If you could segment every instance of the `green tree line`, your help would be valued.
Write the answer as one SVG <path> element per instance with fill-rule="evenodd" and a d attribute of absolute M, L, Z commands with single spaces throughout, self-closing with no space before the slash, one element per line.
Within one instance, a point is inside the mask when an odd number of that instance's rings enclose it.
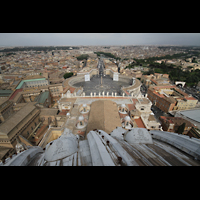
<path fill-rule="evenodd" d="M 60 50 L 70 50 L 69 48 L 72 46 L 30 46 L 28 47 L 18 47 L 10 48 L 6 48 L 2 50 L 0 50 L 0 52 L 8 52 L 23 51 L 32 51 L 30 50 L 35 51 L 48 51 L 57 50 L 55 49 Z M 71 47 L 74 49 L 79 49 L 79 47 Z"/>
<path fill-rule="evenodd" d="M 189 69 L 192 67 L 188 67 L 184 72 L 181 66 L 179 66 L 177 67 L 171 64 L 172 65 L 168 65 L 163 63 L 160 64 L 156 63 L 154 64 L 150 64 L 149 67 L 150 68 L 148 72 L 145 72 L 142 74 L 147 75 L 157 73 L 165 74 L 169 74 L 169 78 L 173 81 L 182 81 L 186 82 L 187 86 L 193 87 L 191 86 L 196 86 L 200 80 L 200 70 L 198 69 L 189 71 Z"/>
<path fill-rule="evenodd" d="M 76 59 L 80 61 L 81 60 L 87 59 L 85 60 L 87 60 L 89 56 L 88 54 L 83 54 L 81 55 L 75 58 L 78 58 Z"/>
<path fill-rule="evenodd" d="M 199 56 L 200 52 L 196 51 L 192 51 L 191 53 L 188 49 L 188 52 L 171 55 L 167 55 L 160 57 L 153 57 L 145 59 L 135 59 L 134 57 L 134 61 L 125 68 L 133 68 L 136 66 L 147 66 L 148 64 L 149 70 L 149 71 L 143 73 L 144 75 L 155 74 L 153 73 L 169 74 L 169 78 L 173 81 L 182 81 L 186 82 L 186 85 L 192 87 L 192 86 L 196 86 L 200 80 L 200 71 L 199 69 L 188 71 L 194 67 L 189 66 L 184 72 L 181 66 L 176 66 L 172 64 L 166 64 L 165 62 L 159 63 L 154 62 L 157 60 L 166 59 L 176 59 L 180 58 L 182 59 L 186 59 L 192 56 Z M 197 59 L 193 58 L 192 62 L 196 62 L 196 60 Z"/>
<path fill-rule="evenodd" d="M 96 56 L 100 56 L 100 54 L 102 54 L 108 57 L 113 58 L 117 60 L 121 60 L 121 58 L 119 57 L 117 57 L 110 53 L 103 52 L 99 51 L 101 52 L 93 52 L 98 55 Z"/>
<path fill-rule="evenodd" d="M 72 76 L 73 76 L 73 72 L 69 72 L 71 73 L 66 73 L 63 75 L 64 79 L 66 79 Z"/>

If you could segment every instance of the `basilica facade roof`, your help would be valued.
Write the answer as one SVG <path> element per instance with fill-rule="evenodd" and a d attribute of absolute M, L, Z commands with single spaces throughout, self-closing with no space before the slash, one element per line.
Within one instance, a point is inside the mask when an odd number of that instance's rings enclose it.
<path fill-rule="evenodd" d="M 121 123 L 120 118 L 118 112 L 118 108 L 116 103 L 112 101 L 108 100 L 99 100 L 101 101 L 96 101 L 91 104 L 91 110 L 89 115 L 89 119 L 87 127 L 86 134 L 90 131 L 94 129 L 98 129 L 106 131 L 108 134 L 118 126 L 121 126 Z"/>

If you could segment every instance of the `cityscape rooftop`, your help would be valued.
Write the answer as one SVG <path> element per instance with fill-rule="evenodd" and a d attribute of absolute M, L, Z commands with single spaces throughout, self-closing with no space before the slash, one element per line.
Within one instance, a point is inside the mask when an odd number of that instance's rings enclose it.
<path fill-rule="evenodd" d="M 128 34 L 122 45 L 115 44 L 116 35 L 121 37 L 125 34 L 88 34 L 78 35 L 87 39 L 89 35 L 92 41 L 95 37 L 98 42 L 104 37 L 105 44 L 109 38 L 113 44 L 97 45 L 56 45 L 26 45 L 22 39 L 23 35 L 8 34 L 8 37 L 13 37 L 13 45 L 8 47 L 3 46 L 0 33 L 0 162 L 0 166 L 108 166 L 147 166 L 200 165 L 200 124 L 199 120 L 200 94 L 200 47 L 185 44 L 159 45 L 141 45 L 131 42 L 137 36 L 139 41 L 143 36 L 145 42 L 145 34 L 138 35 Z M 168 39 L 180 36 L 180 34 L 164 34 Z M 15 37 L 22 41 L 21 45 L 14 45 Z M 159 34 L 150 34 L 149 37 L 162 36 Z M 39 34 L 30 34 L 26 37 L 35 37 Z M 77 35 L 70 35 L 72 42 Z M 194 41 L 200 34 L 194 34 Z M 47 34 L 41 34 L 41 38 Z"/>

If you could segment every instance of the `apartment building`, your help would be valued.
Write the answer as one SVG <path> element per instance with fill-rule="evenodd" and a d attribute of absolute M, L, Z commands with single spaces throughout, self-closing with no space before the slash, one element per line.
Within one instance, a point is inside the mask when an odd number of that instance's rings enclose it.
<path fill-rule="evenodd" d="M 141 81 L 146 87 L 159 86 L 165 86 L 172 85 L 169 82 L 169 76 L 168 74 L 164 74 L 154 73 L 154 76 L 153 74 L 147 75 L 142 75 L 141 77 Z"/>
<path fill-rule="evenodd" d="M 181 124 L 185 123 L 185 127 L 183 133 L 183 134 L 187 134 L 194 125 L 190 122 L 180 117 L 170 117 L 160 116 L 161 124 L 164 132 L 165 131 L 170 132 L 174 132 L 178 133 L 178 129 Z"/>
<path fill-rule="evenodd" d="M 167 113 L 170 111 L 177 110 L 183 110 L 190 109 L 195 107 L 198 101 L 198 100 L 191 96 L 183 92 L 175 86 L 159 86 L 155 87 L 149 88 L 147 94 L 149 95 L 147 96 L 151 101 L 154 105 L 155 105 L 161 110 Z"/>
<path fill-rule="evenodd" d="M 62 84 L 55 84 L 51 86 L 49 86 L 49 90 L 52 97 L 60 97 L 63 92 L 63 88 Z"/>

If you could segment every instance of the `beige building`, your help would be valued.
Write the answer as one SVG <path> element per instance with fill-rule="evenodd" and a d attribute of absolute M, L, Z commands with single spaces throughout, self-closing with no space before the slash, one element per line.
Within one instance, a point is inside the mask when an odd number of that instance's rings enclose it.
<path fill-rule="evenodd" d="M 50 108 L 43 108 L 41 109 L 40 118 L 42 122 L 43 120 L 43 124 L 48 124 L 46 125 L 53 124 L 56 126 L 56 119 L 55 119 L 57 115 L 58 111 L 58 109 Z"/>
<path fill-rule="evenodd" d="M 141 120 L 145 128 L 149 130 L 160 130 L 161 126 L 159 122 L 158 123 L 154 116 L 154 115 L 151 110 L 151 108 L 152 104 L 150 100 L 146 98 L 137 98 L 138 102 L 135 105 L 135 109 L 130 111 L 130 115 L 131 119 L 137 122 L 137 121 Z"/>
<path fill-rule="evenodd" d="M 188 97 L 176 99 L 177 103 L 175 107 L 174 106 L 174 110 L 187 110 L 195 107 L 198 101 L 198 100 L 191 96 L 188 96 Z"/>
<path fill-rule="evenodd" d="M 28 138 L 35 130 L 35 129 L 39 123 L 39 118 L 40 110 L 37 109 L 34 105 L 34 103 L 28 103 L 17 112 L 11 116 L 4 122 L 0 125 L 0 158 L 1 160 L 6 158 L 14 154 L 15 153 L 15 149 L 16 143 L 17 145 L 16 139 L 19 135 L 23 137 L 24 138 Z"/>
<path fill-rule="evenodd" d="M 49 86 L 49 90 L 52 96 L 53 97 L 57 97 L 61 96 L 63 92 L 63 88 L 62 84 L 54 84 L 56 85 Z"/>
<path fill-rule="evenodd" d="M 59 97 L 61 96 L 63 92 L 63 88 L 62 84 L 53 84 L 51 85 L 41 85 L 34 87 L 26 88 L 16 89 L 12 94 L 9 99 L 14 103 L 22 103 L 27 102 L 25 103 L 32 102 L 33 102 L 37 96 L 38 97 L 41 93 L 42 92 L 49 91 L 52 98 L 53 97 Z"/>
<path fill-rule="evenodd" d="M 38 146 L 42 147 L 43 148 L 50 142 L 56 139 L 62 135 L 63 131 L 64 128 L 56 127 L 50 127 L 52 128 L 48 128 L 48 129 L 45 134 L 45 135 L 37 145 Z"/>
<path fill-rule="evenodd" d="M 138 101 L 135 106 L 138 111 L 144 116 L 150 116 L 148 115 L 152 112 L 151 109 L 152 104 L 150 100 L 146 98 L 138 98 Z"/>
<path fill-rule="evenodd" d="M 135 98 L 137 98 L 137 97 L 140 93 L 140 89 L 141 83 L 138 79 L 132 78 L 133 83 L 131 83 L 133 84 L 127 87 L 122 87 L 121 90 L 123 94 L 123 92 L 126 93 L 128 95 L 130 95 Z M 122 80 L 124 77 L 120 75 L 119 78 Z"/>
<path fill-rule="evenodd" d="M 147 75 L 142 75 L 141 77 L 141 81 L 146 87 L 157 86 L 165 86 L 172 85 L 169 82 L 169 76 L 168 74 L 164 74 L 154 73 L 154 76 L 153 74 Z"/>
<path fill-rule="evenodd" d="M 14 104 L 11 102 L 6 98 L 2 98 L 1 100 L 0 98 L 0 124 L 6 120 L 13 112 L 12 105 Z"/>

